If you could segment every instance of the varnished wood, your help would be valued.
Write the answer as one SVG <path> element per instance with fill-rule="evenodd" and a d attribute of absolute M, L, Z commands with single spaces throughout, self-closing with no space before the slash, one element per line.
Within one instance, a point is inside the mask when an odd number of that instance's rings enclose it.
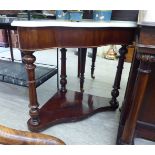
<path fill-rule="evenodd" d="M 11 32 L 12 30 L 15 31 L 17 30 L 17 28 L 10 25 L 12 24 L 8 22 L 2 20 L 0 23 L 0 29 L 4 30 L 5 32 L 4 38 L 2 42 L 0 42 L 0 44 L 4 47 L 9 47 L 10 49 L 11 61 L 14 61 L 13 48 L 12 36 Z M 3 12 L 5 13 L 2 15 L 6 15 L 6 13 L 7 12 L 11 12 L 8 10 L 6 10 L 6 12 L 4 10 L 2 11 L 1 9 L 0 12 Z M 6 18 L 7 20 L 7 17 L 3 17 Z M 12 15 L 10 13 L 8 14 Z"/>
<path fill-rule="evenodd" d="M 13 49 L 12 44 L 11 31 L 11 30 L 12 29 L 7 29 L 8 43 L 9 43 L 10 51 L 11 59 L 13 63 L 14 61 Z"/>
<path fill-rule="evenodd" d="M 33 51 L 31 52 L 32 51 L 26 52 L 28 51 L 22 51 L 24 54 L 23 60 L 25 64 L 26 69 L 28 74 L 28 78 L 29 92 L 29 96 L 30 106 L 29 104 L 30 109 L 29 113 L 31 117 L 31 119 L 30 124 L 34 125 L 34 126 L 39 124 L 40 120 L 39 119 L 39 107 L 38 109 L 39 105 L 37 99 L 36 87 L 35 76 L 35 67 L 34 63 L 36 59 L 34 55 L 33 56 Z"/>
<path fill-rule="evenodd" d="M 0 125 L 0 144 L 11 145 L 64 145 L 65 143 L 61 140 L 55 137 L 48 135 L 43 134 L 35 133 L 24 131 L 17 130 Z"/>
<path fill-rule="evenodd" d="M 151 122 L 150 124 L 150 121 L 151 119 L 152 120 L 153 116 L 151 116 L 151 118 L 150 120 L 150 116 L 149 118 L 148 116 L 147 118 L 141 121 L 138 120 L 137 123 L 136 132 L 135 136 L 139 138 L 143 138 L 148 140 L 155 141 L 155 127 L 154 123 Z M 151 111 L 151 114 L 148 115 L 151 115 L 152 115 L 152 113 Z"/>
<path fill-rule="evenodd" d="M 117 109 L 119 105 L 118 100 L 117 102 L 117 98 L 119 95 L 120 84 L 122 72 L 125 58 L 125 54 L 126 54 L 128 50 L 127 51 L 127 46 L 125 45 L 123 45 L 119 50 L 120 55 L 119 58 L 117 69 L 117 70 L 114 83 L 112 93 L 111 91 L 112 98 L 110 102 L 111 106 L 115 109 Z"/>
<path fill-rule="evenodd" d="M 139 110 L 141 106 L 144 95 L 146 88 L 148 80 L 149 75 L 151 72 L 150 63 L 151 61 L 155 61 L 155 57 L 148 55 L 138 54 L 137 57 L 140 61 L 141 62 L 138 71 L 139 71 L 137 76 L 136 83 L 134 90 L 133 104 L 131 108 L 131 111 L 125 125 L 123 134 L 122 135 L 121 141 L 124 143 L 131 144 L 133 143 L 133 139 L 136 125 L 137 117 L 138 119 Z"/>
<path fill-rule="evenodd" d="M 78 58 L 78 72 L 77 77 L 81 76 L 80 75 L 80 49 L 79 47 L 77 52 Z"/>
<path fill-rule="evenodd" d="M 122 104 L 121 110 L 121 114 L 120 118 L 118 131 L 117 135 L 117 139 L 116 144 L 120 144 L 120 138 L 121 138 L 125 123 L 126 123 L 126 120 L 129 114 L 132 104 L 132 96 L 133 92 L 136 79 L 137 75 L 137 69 L 139 66 L 139 60 L 138 60 L 134 57 L 136 57 L 136 51 L 133 58 L 134 61 L 131 63 L 131 67 L 129 75 L 129 79 L 128 81 L 126 90 L 123 103 Z"/>
<path fill-rule="evenodd" d="M 146 45 L 144 46 L 149 45 L 155 45 L 155 36 L 153 32 L 154 32 L 154 27 L 150 26 L 151 27 L 145 26 L 142 27 L 144 28 L 140 28 L 141 33 L 140 34 L 140 38 L 138 43 L 141 44 Z"/>
<path fill-rule="evenodd" d="M 68 51 L 64 48 L 63 48 L 59 51 L 61 51 L 61 72 L 60 79 L 61 77 L 60 81 L 61 87 L 61 92 L 65 93 L 67 91 L 66 87 L 67 81 L 66 76 L 67 78 L 66 71 L 66 51 Z"/>
<path fill-rule="evenodd" d="M 61 93 L 61 91 L 59 91 L 50 99 L 44 105 L 40 110 L 40 124 L 36 126 L 30 124 L 29 122 L 30 120 L 28 122 L 29 130 L 37 132 L 40 131 L 44 130 L 49 127 L 55 125 L 59 123 L 70 122 L 81 120 L 90 116 L 98 112 L 109 111 L 113 111 L 113 109 L 109 104 L 109 100 L 111 99 L 99 97 L 91 95 L 73 91 L 69 90 L 68 89 L 66 93 Z"/>
<path fill-rule="evenodd" d="M 10 48 L 11 60 L 14 61 L 13 49 L 12 42 L 11 34 L 11 30 L 16 30 L 17 28 L 10 25 L 12 24 L 8 23 L 2 23 L 1 21 L 0 25 L 0 29 L 4 29 L 5 31 L 5 36 L 7 40 L 6 40 L 9 47 Z"/>
<path fill-rule="evenodd" d="M 155 91 L 154 87 L 155 83 L 154 84 L 155 80 L 155 63 L 151 63 L 151 72 L 148 79 L 148 82 L 144 96 L 139 113 L 137 121 L 137 125 L 135 133 L 135 137 L 140 137 L 154 141 L 155 141 L 155 117 L 154 113 L 155 105 L 155 99 L 154 97 Z"/>
<path fill-rule="evenodd" d="M 100 107 L 93 108 L 92 100 L 93 96 L 89 98 L 87 103 L 92 108 L 86 113 L 80 112 L 74 117 L 72 117 L 73 111 L 76 115 L 79 110 L 82 111 L 81 109 L 77 108 L 77 103 L 81 104 L 82 96 L 85 96 L 81 91 L 79 95 L 74 95 L 75 91 L 71 96 L 76 96 L 72 101 L 72 108 L 66 109 L 66 107 L 63 107 L 62 104 L 70 104 L 70 101 L 68 101 L 69 90 L 66 89 L 67 78 L 66 77 L 66 48 L 70 47 L 74 48 L 81 48 L 83 49 L 81 53 L 82 57 L 82 68 L 80 67 L 82 71 L 81 90 L 83 90 L 84 70 L 85 62 L 86 48 L 91 47 L 97 47 L 102 45 L 111 44 L 121 44 L 125 47 L 133 42 L 136 28 L 121 28 L 117 27 L 99 28 L 93 28 L 61 27 L 42 27 L 38 28 L 34 27 L 18 27 L 18 32 L 19 38 L 20 48 L 28 58 L 25 62 L 31 69 L 27 68 L 28 75 L 30 83 L 29 87 L 30 99 L 30 111 L 34 111 L 30 113 L 31 117 L 28 122 L 28 126 L 30 130 L 35 131 L 40 131 L 45 129 L 48 127 L 61 122 L 67 122 L 87 117 L 95 113 L 100 111 L 100 109 L 107 110 L 115 110 L 118 106 L 117 102 L 111 102 L 113 103 L 107 105 L 107 101 L 102 97 L 102 103 L 106 102 L 106 106 L 103 105 Z M 57 100 L 53 98 L 42 107 L 46 107 L 46 110 L 39 109 L 37 99 L 36 91 L 34 87 L 35 83 L 34 82 L 34 70 L 35 68 L 33 64 L 34 62 L 34 56 L 32 55 L 33 51 L 46 49 L 48 48 L 52 48 L 57 47 L 63 48 L 61 50 L 61 79 L 60 81 L 61 85 L 61 89 L 55 97 Z M 121 72 L 123 67 L 124 58 L 124 47 L 122 51 L 121 61 L 119 61 L 117 75 L 116 73 L 115 84 L 117 85 L 117 89 L 119 89 L 120 80 L 121 76 Z M 56 104 L 53 102 L 57 102 L 58 109 L 55 109 L 52 105 Z M 115 101 L 119 94 L 115 94 L 112 96 Z M 97 101 L 98 99 L 97 97 L 93 103 Z M 55 116 L 52 114 L 56 112 Z M 29 63 L 30 58 L 31 62 Z"/>
<path fill-rule="evenodd" d="M 92 48 L 92 59 L 91 72 L 91 78 L 94 79 L 95 78 L 94 74 L 95 66 L 96 57 L 97 51 L 97 47 L 93 47 L 95 48 Z M 80 48 L 78 48 L 78 73 L 77 77 L 81 76 L 80 75 Z"/>
<path fill-rule="evenodd" d="M 91 78 L 95 79 L 93 78 L 95 78 L 94 74 L 95 66 L 96 56 L 97 52 L 97 48 L 98 47 L 92 49 L 92 59 L 91 72 Z"/>
<path fill-rule="evenodd" d="M 27 51 L 33 50 L 34 51 L 39 50 L 56 47 L 64 48 L 68 48 L 70 47 L 75 48 L 79 47 L 82 48 L 87 47 L 85 48 L 92 47 L 96 47 L 109 44 L 132 44 L 133 41 L 136 28 L 75 28 L 63 27 L 65 28 L 59 27 L 52 27 L 36 28 L 34 27 L 30 28 L 18 27 L 18 33 L 20 34 L 19 39 L 20 45 L 20 49 Z M 83 36 L 84 37 L 79 37 L 79 36 Z"/>
<path fill-rule="evenodd" d="M 149 27 L 151 26 L 142 25 L 139 29 L 139 39 L 138 39 L 136 44 L 137 48 L 136 57 L 134 57 L 132 61 L 132 65 L 129 77 L 129 79 L 124 99 L 118 131 L 117 144 L 134 144 L 134 138 L 137 137 L 143 138 L 155 141 L 155 117 L 154 113 L 155 105 L 155 99 L 154 97 L 155 91 L 154 87 L 155 81 L 155 46 L 154 38 L 155 34 L 155 27 L 153 26 Z"/>
<path fill-rule="evenodd" d="M 80 91 L 83 92 L 84 92 L 84 87 L 83 89 L 84 85 L 84 81 L 85 77 L 84 78 L 85 68 L 86 58 L 87 48 L 80 48 L 79 54 L 80 60 Z"/>
<path fill-rule="evenodd" d="M 135 46 L 129 46 L 128 49 L 128 53 L 126 55 L 125 62 L 131 63 L 134 55 L 135 50 Z"/>
<path fill-rule="evenodd" d="M 7 29 L 2 30 L 4 29 L 0 29 L 0 46 L 3 47 L 8 47 L 9 46 L 8 41 L 7 33 Z"/>

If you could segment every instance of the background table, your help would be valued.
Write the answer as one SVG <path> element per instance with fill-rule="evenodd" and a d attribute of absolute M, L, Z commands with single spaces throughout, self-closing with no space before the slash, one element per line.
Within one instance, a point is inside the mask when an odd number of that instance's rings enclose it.
<path fill-rule="evenodd" d="M 18 61 L 14 59 L 12 43 L 11 34 L 11 30 L 17 30 L 17 27 L 15 26 L 11 26 L 11 23 L 14 18 L 10 21 L 4 21 L 6 20 L 0 22 L 0 29 L 2 29 L 6 30 L 7 35 L 8 39 L 8 41 L 10 49 L 11 61 L 1 60 L 0 63 L 0 81 L 4 82 L 21 86 L 28 87 L 28 85 L 27 81 L 28 81 L 26 72 L 25 67 L 25 66 L 22 62 L 18 60 Z M 50 78 L 57 74 L 58 74 L 58 64 L 57 62 L 57 66 L 51 65 L 41 64 L 39 64 L 43 66 L 41 66 L 37 65 L 36 72 L 36 87 L 40 86 L 43 83 Z M 7 19 L 6 17 L 5 19 Z M 57 85 L 58 87 L 58 84 Z"/>

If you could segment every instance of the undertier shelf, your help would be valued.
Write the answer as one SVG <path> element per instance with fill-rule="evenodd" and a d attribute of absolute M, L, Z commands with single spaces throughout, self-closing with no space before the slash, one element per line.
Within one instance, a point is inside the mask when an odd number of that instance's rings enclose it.
<path fill-rule="evenodd" d="M 39 110 L 39 116 L 40 124 L 35 126 L 31 125 L 30 120 L 29 118 L 28 124 L 29 130 L 33 131 L 38 132 L 42 131 L 54 125 L 61 123 L 78 121 L 84 119 L 93 115 L 99 112 L 108 111 L 113 111 L 113 108 L 109 105 L 110 98 L 107 98 L 95 96 L 88 94 L 83 93 L 69 90 L 68 89 L 66 93 L 61 93 L 61 91 L 59 91 L 42 106 Z"/>

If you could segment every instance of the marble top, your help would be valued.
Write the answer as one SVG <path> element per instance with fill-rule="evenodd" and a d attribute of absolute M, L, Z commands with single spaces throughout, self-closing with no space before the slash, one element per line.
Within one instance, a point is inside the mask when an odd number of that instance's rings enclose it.
<path fill-rule="evenodd" d="M 90 20 L 78 22 L 65 21 L 55 20 L 33 20 L 31 21 L 13 21 L 11 24 L 11 26 L 24 27 L 137 27 L 137 23 L 132 21 L 118 21 L 102 22 L 98 22 Z"/>
<path fill-rule="evenodd" d="M 155 27 L 155 22 L 151 22 L 143 21 L 144 22 L 139 22 L 138 25 L 145 26 L 150 26 Z"/>
<path fill-rule="evenodd" d="M 155 18 L 154 13 L 155 15 L 155 10 L 139 10 L 138 21 L 138 25 L 147 26 L 155 26 Z"/>

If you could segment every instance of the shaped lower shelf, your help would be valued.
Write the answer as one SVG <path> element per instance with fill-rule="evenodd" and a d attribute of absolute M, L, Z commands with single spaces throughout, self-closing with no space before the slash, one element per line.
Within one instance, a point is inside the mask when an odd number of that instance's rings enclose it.
<path fill-rule="evenodd" d="M 78 92 L 68 90 L 67 93 L 64 93 L 58 92 L 41 108 L 39 112 L 40 120 L 40 124 L 36 126 L 32 126 L 29 119 L 28 124 L 29 130 L 37 132 L 44 130 L 49 127 L 57 124 L 67 122 L 71 122 L 81 120 L 90 116 L 98 112 L 109 111 L 113 111 L 109 103 L 110 99 L 106 98 L 100 97 L 95 96 Z"/>

